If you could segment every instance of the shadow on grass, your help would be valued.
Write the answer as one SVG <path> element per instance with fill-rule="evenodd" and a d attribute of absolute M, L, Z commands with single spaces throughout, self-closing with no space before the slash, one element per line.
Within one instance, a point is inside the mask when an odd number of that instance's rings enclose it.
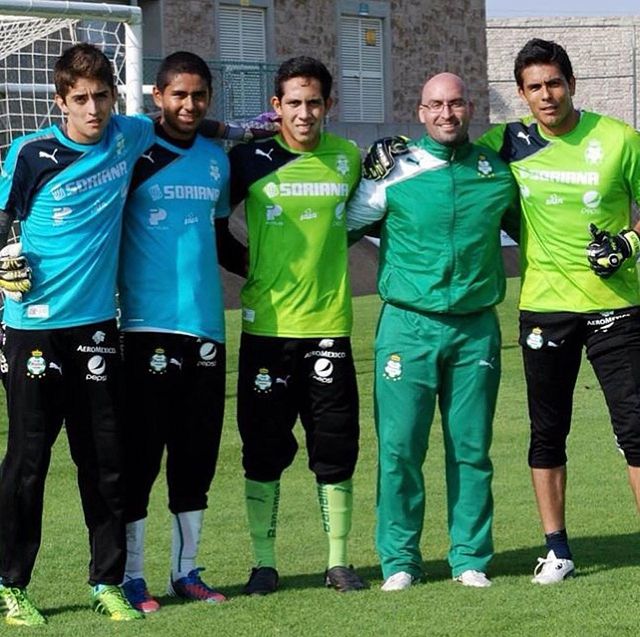
<path fill-rule="evenodd" d="M 570 541 L 578 574 L 582 573 L 588 575 L 599 572 L 640 565 L 640 556 L 634 548 L 640 541 L 640 533 L 629 533 L 617 535 L 571 537 Z M 539 557 L 546 553 L 544 546 L 534 546 L 496 553 L 489 569 L 489 574 L 494 577 L 511 576 L 527 576 L 531 575 Z M 279 590 L 300 590 L 324 587 L 324 573 L 317 572 L 301 574 L 281 574 Z M 445 559 L 423 561 L 424 581 L 445 581 L 451 578 L 450 567 Z M 358 573 L 375 587 L 380 583 L 382 577 L 379 565 L 357 566 Z M 223 592 L 232 596 L 242 594 L 242 584 L 235 586 L 226 587 Z M 167 598 L 167 604 L 172 599 L 176 598 Z"/>
<path fill-rule="evenodd" d="M 635 548 L 640 540 L 640 532 L 614 535 L 570 537 L 570 543 L 577 572 L 586 571 L 593 573 L 640 565 L 640 556 Z M 532 547 L 497 553 L 491 565 L 491 573 L 496 576 L 507 575 L 527 575 L 532 573 L 538 557 L 543 556 L 546 552 L 544 546 Z"/>
<path fill-rule="evenodd" d="M 89 602 L 86 604 L 74 604 L 62 606 L 50 607 L 42 606 L 38 605 L 38 608 L 45 617 L 48 620 L 55 616 L 70 613 L 93 613 Z"/>
<path fill-rule="evenodd" d="M 280 571 L 280 576 L 278 590 L 301 590 L 325 588 L 325 579 L 324 572 L 291 574 L 284 574 Z M 358 574 L 364 579 L 369 582 L 381 579 L 381 573 L 378 565 L 365 567 L 356 567 Z M 235 597 L 243 594 L 244 581 L 240 584 L 219 588 L 226 595 Z"/>

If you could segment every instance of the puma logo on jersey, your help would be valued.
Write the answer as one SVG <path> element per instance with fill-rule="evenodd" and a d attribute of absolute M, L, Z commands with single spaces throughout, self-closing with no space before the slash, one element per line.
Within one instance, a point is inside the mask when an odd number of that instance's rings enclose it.
<path fill-rule="evenodd" d="M 281 384 L 285 386 L 285 388 L 288 388 L 288 383 L 290 376 L 290 374 L 282 378 L 280 377 L 276 377 L 275 382 L 277 384 Z"/>
<path fill-rule="evenodd" d="M 45 151 L 39 151 L 39 153 L 38 157 L 40 158 L 44 158 L 49 159 L 55 163 L 55 165 L 59 163 L 56 157 L 56 154 L 59 148 L 55 148 L 52 153 L 48 153 Z"/>
<path fill-rule="evenodd" d="M 141 157 L 149 161 L 150 163 L 155 164 L 155 160 L 152 157 L 152 151 L 150 151 L 150 152 L 146 154 L 142 154 Z"/>
<path fill-rule="evenodd" d="M 529 134 L 522 132 L 524 131 L 519 131 L 517 135 L 517 137 L 525 140 L 527 144 L 527 145 L 531 145 L 530 136 Z"/>
<path fill-rule="evenodd" d="M 481 359 L 477 362 L 480 367 L 488 367 L 491 369 L 495 369 L 494 365 L 495 357 L 490 358 L 492 359 L 487 360 Z"/>
<path fill-rule="evenodd" d="M 255 148 L 255 155 L 259 156 L 263 156 L 269 159 L 269 161 L 272 161 L 271 153 L 272 153 L 274 149 L 272 148 L 267 152 L 266 152 L 259 148 Z"/>

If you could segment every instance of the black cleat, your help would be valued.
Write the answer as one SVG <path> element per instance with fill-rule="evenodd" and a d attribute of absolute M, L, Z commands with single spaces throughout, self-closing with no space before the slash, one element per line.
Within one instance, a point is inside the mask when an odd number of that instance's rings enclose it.
<path fill-rule="evenodd" d="M 340 592 L 349 592 L 368 589 L 370 585 L 358 575 L 352 566 L 348 567 L 344 566 L 334 566 L 326 571 L 325 576 L 325 583 L 327 587 L 333 588 Z"/>
<path fill-rule="evenodd" d="M 277 570 L 271 567 L 258 567 L 252 569 L 249 579 L 243 590 L 244 594 L 249 595 L 265 595 L 277 592 L 279 577 Z"/>

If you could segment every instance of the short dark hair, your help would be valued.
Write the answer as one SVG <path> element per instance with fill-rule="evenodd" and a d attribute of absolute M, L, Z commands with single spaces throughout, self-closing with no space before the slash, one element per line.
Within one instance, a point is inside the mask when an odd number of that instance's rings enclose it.
<path fill-rule="evenodd" d="M 54 66 L 54 82 L 56 93 L 64 99 L 68 93 L 75 85 L 78 79 L 88 79 L 103 82 L 114 92 L 115 84 L 113 69 L 111 62 L 101 50 L 92 44 L 84 43 L 79 43 L 64 51 Z"/>
<path fill-rule="evenodd" d="M 212 91 L 212 77 L 210 69 L 204 60 L 199 56 L 193 53 L 185 51 L 178 51 L 164 58 L 161 63 L 156 75 L 155 85 L 161 92 L 168 86 L 176 75 L 183 73 L 198 75 L 204 79 L 210 92 Z"/>
<path fill-rule="evenodd" d="M 571 62 L 567 53 L 562 46 L 552 41 L 535 38 L 528 41 L 516 56 L 514 68 L 514 75 L 519 88 L 523 90 L 523 83 L 522 74 L 525 68 L 537 64 L 556 64 L 568 82 L 574 78 Z"/>
<path fill-rule="evenodd" d="M 307 56 L 298 56 L 287 60 L 283 62 L 276 73 L 274 90 L 277 98 L 281 99 L 284 93 L 283 84 L 288 80 L 298 77 L 304 77 L 317 79 L 321 85 L 323 100 L 327 101 L 331 94 L 333 80 L 332 76 L 324 64 L 318 60 Z"/>

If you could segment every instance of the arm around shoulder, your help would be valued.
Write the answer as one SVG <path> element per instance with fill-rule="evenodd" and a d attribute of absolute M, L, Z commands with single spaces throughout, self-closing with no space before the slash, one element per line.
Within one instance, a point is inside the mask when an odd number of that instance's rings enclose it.
<path fill-rule="evenodd" d="M 366 230 L 381 221 L 387 212 L 386 189 L 385 181 L 375 181 L 363 178 L 347 204 L 346 223 L 350 245 L 366 234 Z"/>

